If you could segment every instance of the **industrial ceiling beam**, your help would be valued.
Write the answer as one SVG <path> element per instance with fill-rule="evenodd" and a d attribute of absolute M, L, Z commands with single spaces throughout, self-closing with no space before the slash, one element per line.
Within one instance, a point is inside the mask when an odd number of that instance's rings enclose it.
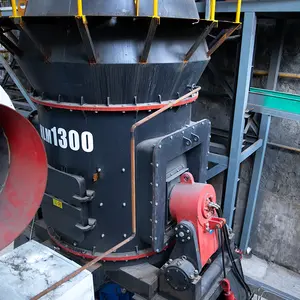
<path fill-rule="evenodd" d="M 243 1 L 241 9 L 241 12 L 257 12 L 267 13 L 282 12 L 280 13 L 289 12 L 300 12 L 300 1 L 296 0 L 272 1 L 268 1 Z M 236 2 L 217 2 L 216 9 L 216 13 L 236 13 Z M 199 13 L 205 13 L 205 2 L 197 2 L 197 6 Z"/>

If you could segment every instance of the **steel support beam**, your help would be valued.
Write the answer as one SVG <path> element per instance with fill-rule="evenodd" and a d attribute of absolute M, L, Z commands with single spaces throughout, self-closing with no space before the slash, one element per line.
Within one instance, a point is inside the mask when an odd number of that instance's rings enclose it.
<path fill-rule="evenodd" d="M 217 154 L 211 153 L 209 153 L 208 157 L 208 161 L 213 163 L 225 165 L 227 166 L 228 164 L 228 157 L 224 155 Z"/>
<path fill-rule="evenodd" d="M 253 112 L 259 113 L 265 115 L 270 115 L 275 117 L 288 119 L 298 121 L 299 123 L 300 119 L 299 106 L 300 103 L 295 101 L 286 99 L 287 100 L 280 98 L 282 97 L 278 97 L 278 99 L 273 98 L 272 104 L 276 102 L 279 103 L 282 109 L 270 107 L 267 106 L 266 103 L 267 96 L 263 94 L 255 93 L 257 92 L 254 93 L 250 91 L 249 96 L 248 104 L 247 108 Z M 292 107 L 294 111 L 288 111 L 283 109 L 282 107 L 285 102 L 290 107 Z"/>
<path fill-rule="evenodd" d="M 271 121 L 271 115 L 262 115 L 259 134 L 259 138 L 263 140 L 263 143 L 259 150 L 256 152 L 255 157 L 252 175 L 247 204 L 244 221 L 240 244 L 240 248 L 243 250 L 246 250 L 248 246 L 253 220 L 257 199 L 261 177 L 264 160 L 268 139 L 269 130 Z M 279 69 L 280 67 L 284 42 L 285 30 L 285 24 L 283 20 L 277 20 L 275 31 L 275 36 L 273 50 L 272 52 L 269 70 L 269 74 L 267 82 L 267 90 L 275 90 L 277 85 Z"/>
<path fill-rule="evenodd" d="M 0 64 L 2 64 L 10 76 L 13 81 L 19 89 L 21 93 L 27 102 L 30 106 L 32 110 L 35 110 L 36 108 L 35 104 L 32 102 L 26 90 L 23 86 L 14 72 L 11 68 L 9 64 L 6 60 L 1 54 L 0 57 Z"/>
<path fill-rule="evenodd" d="M 300 12 L 300 0 L 286 0 L 278 1 L 280 0 L 272 1 L 261 1 L 253 0 L 251 1 L 243 1 L 242 3 L 241 12 L 253 12 L 272 13 L 281 12 L 279 13 L 288 12 Z M 236 13 L 236 2 L 223 2 L 219 1 L 216 6 L 216 13 Z M 206 13 L 206 6 L 204 1 L 196 3 L 199 13 Z"/>
<path fill-rule="evenodd" d="M 228 167 L 228 158 L 227 156 L 213 153 L 209 153 L 208 160 L 208 161 L 217 164 L 208 170 L 207 179 L 208 180 L 221 173 L 227 169 Z M 263 139 L 259 139 L 241 153 L 240 159 L 240 163 L 241 163 L 250 156 L 254 153 L 261 147 L 263 143 Z"/>
<path fill-rule="evenodd" d="M 221 173 L 227 169 L 227 165 L 219 164 L 216 165 L 208 170 L 207 173 L 207 180 L 211 179 L 212 178 Z"/>
<path fill-rule="evenodd" d="M 254 153 L 262 146 L 263 142 L 263 141 L 264 140 L 260 139 L 254 143 L 241 153 L 241 157 L 240 162 L 241 163 Z"/>
<path fill-rule="evenodd" d="M 252 65 L 254 49 L 256 28 L 257 21 L 255 13 L 251 12 L 249 13 L 245 13 L 244 18 L 242 34 L 242 38 L 237 87 L 234 113 L 234 117 L 231 142 L 226 187 L 224 202 L 224 217 L 226 218 L 228 226 L 232 226 L 237 190 L 238 180 L 240 167 L 241 153 L 243 139 L 244 123 L 245 125 L 244 115 L 247 105 L 248 95 L 250 86 L 250 82 Z"/>
<path fill-rule="evenodd" d="M 205 0 L 205 18 L 206 20 L 210 19 L 210 5 L 211 1 L 209 0 Z"/>

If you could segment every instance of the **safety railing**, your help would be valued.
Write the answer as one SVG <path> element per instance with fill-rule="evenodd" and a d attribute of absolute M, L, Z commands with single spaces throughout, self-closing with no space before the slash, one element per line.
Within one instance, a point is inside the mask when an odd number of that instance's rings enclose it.
<path fill-rule="evenodd" d="M 27 0 L 19 0 L 17 5 L 17 0 L 11 0 L 12 10 L 12 17 L 15 17 L 13 18 L 19 17 L 23 15 L 24 9 L 20 7 L 25 4 L 26 6 Z M 217 0 L 210 0 L 206 2 L 210 5 L 209 21 L 217 21 L 215 20 L 216 10 Z M 82 0 L 77 0 L 77 17 L 85 19 L 85 17 L 83 14 L 83 7 Z M 236 23 L 240 23 L 240 19 L 241 11 L 242 0 L 237 0 L 237 4 L 235 21 Z M 159 18 L 158 0 L 153 0 L 153 18 Z M 134 0 L 135 10 L 136 17 L 137 16 L 139 16 L 140 0 Z"/>
<path fill-rule="evenodd" d="M 17 1 L 15 0 L 11 0 L 12 12 L 12 17 L 15 18 L 22 17 L 24 15 L 25 9 L 27 2 L 27 0 L 19 0 L 17 5 Z"/>
<path fill-rule="evenodd" d="M 159 7 L 158 2 L 158 0 L 153 0 L 153 16 L 151 17 L 155 18 L 159 18 L 158 5 Z M 134 0 L 135 10 L 136 17 L 137 16 L 139 16 L 139 10 L 140 4 L 140 0 Z"/>
<path fill-rule="evenodd" d="M 216 9 L 217 1 L 215 0 L 211 0 L 206 2 L 210 5 L 210 9 L 209 20 L 212 21 L 216 21 L 215 19 Z M 236 10 L 235 23 L 240 23 L 240 19 L 241 11 L 242 0 L 237 0 L 237 6 Z"/>
<path fill-rule="evenodd" d="M 83 17 L 83 9 L 82 0 L 77 0 L 77 16 L 79 17 Z"/>

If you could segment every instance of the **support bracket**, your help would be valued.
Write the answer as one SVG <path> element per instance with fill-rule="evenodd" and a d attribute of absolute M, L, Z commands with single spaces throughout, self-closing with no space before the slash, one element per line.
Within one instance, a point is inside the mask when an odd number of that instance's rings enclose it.
<path fill-rule="evenodd" d="M 151 46 L 156 32 L 158 26 L 160 22 L 160 18 L 158 17 L 152 17 L 148 31 L 144 46 L 140 59 L 140 63 L 147 63 L 148 58 Z"/>
<path fill-rule="evenodd" d="M 87 19 L 86 21 L 86 16 L 76 16 L 76 21 L 85 49 L 86 53 L 88 57 L 88 61 L 90 64 L 94 64 L 97 63 L 97 58 L 94 46 L 89 29 Z"/>

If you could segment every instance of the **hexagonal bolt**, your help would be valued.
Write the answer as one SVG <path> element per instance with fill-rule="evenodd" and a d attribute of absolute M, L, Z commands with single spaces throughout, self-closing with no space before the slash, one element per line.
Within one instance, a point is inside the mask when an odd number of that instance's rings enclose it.
<path fill-rule="evenodd" d="M 180 225 L 181 230 L 183 227 L 183 225 Z"/>
<path fill-rule="evenodd" d="M 193 274 L 192 274 L 188 277 L 193 280 L 195 278 Z"/>
<path fill-rule="evenodd" d="M 175 227 L 175 231 L 179 230 L 177 229 L 179 228 Z"/>
<path fill-rule="evenodd" d="M 184 232 L 180 231 L 179 234 L 180 237 L 184 237 L 185 236 Z"/>
<path fill-rule="evenodd" d="M 187 239 L 188 240 L 192 239 L 188 236 Z"/>
<path fill-rule="evenodd" d="M 199 275 L 199 271 L 198 270 L 194 270 L 194 275 L 197 276 Z"/>
<path fill-rule="evenodd" d="M 180 241 L 185 242 L 185 240 L 183 239 Z"/>

